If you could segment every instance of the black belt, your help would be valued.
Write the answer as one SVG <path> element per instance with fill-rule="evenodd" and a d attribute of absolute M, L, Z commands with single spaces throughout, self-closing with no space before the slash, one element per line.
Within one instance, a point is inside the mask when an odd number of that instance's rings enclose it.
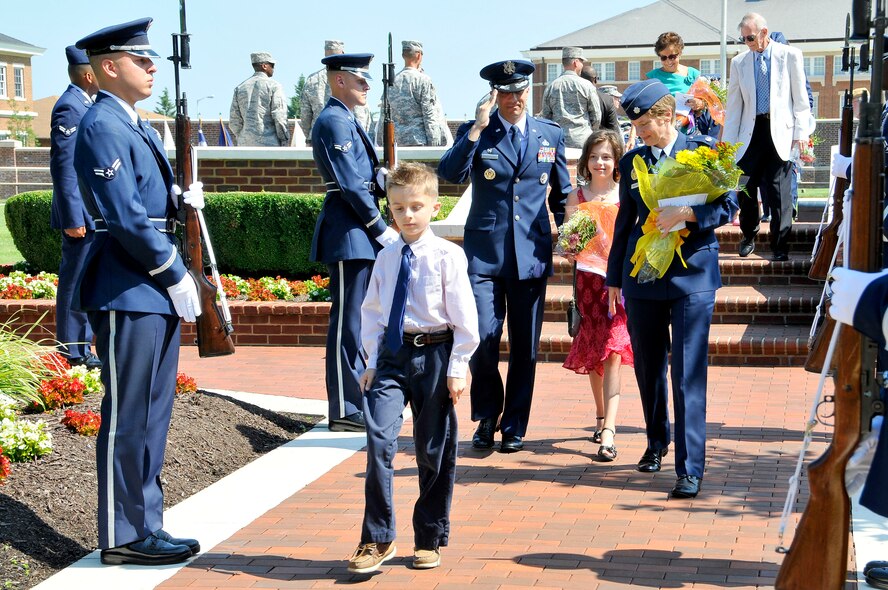
<path fill-rule="evenodd" d="M 175 233 L 177 220 L 174 218 L 149 218 L 149 220 L 155 227 L 155 228 L 164 233 Z M 100 232 L 107 231 L 107 223 L 102 219 L 94 219 L 95 231 Z"/>
<path fill-rule="evenodd" d="M 450 330 L 433 333 L 404 333 L 402 337 L 403 344 L 417 347 L 453 341 L 453 331 Z"/>
<path fill-rule="evenodd" d="M 770 115 L 769 113 L 765 113 L 763 114 L 758 114 L 756 115 L 756 119 L 766 119 L 766 120 L 770 119 Z"/>

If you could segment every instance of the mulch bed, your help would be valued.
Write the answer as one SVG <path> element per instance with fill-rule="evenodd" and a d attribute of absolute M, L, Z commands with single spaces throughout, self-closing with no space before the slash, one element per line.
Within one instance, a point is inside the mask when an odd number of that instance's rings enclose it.
<path fill-rule="evenodd" d="M 12 463 L 12 474 L 0 488 L 0 588 L 22 590 L 33 586 L 97 548 L 97 483 L 95 459 L 95 438 L 74 434 L 60 424 L 64 409 L 47 414 L 26 416 L 27 420 L 44 419 L 53 438 L 53 452 L 33 463 Z M 272 412 L 253 405 L 210 393 L 200 392 L 179 397 L 175 401 L 162 478 L 167 508 L 192 495 L 265 453 L 291 440 L 311 428 L 323 417 Z M 101 396 L 96 395 L 72 409 L 98 411 Z"/>

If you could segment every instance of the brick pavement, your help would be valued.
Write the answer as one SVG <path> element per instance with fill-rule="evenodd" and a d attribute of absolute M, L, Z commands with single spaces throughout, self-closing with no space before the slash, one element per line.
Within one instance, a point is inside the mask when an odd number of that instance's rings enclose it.
<path fill-rule="evenodd" d="M 595 411 L 587 380 L 550 363 L 538 366 L 536 397 L 525 452 L 509 455 L 475 452 L 468 446 L 474 426 L 469 420 L 467 398 L 458 406 L 461 446 L 453 509 L 451 542 L 438 569 L 419 572 L 408 568 L 412 545 L 411 511 L 417 488 L 409 430 L 402 434 L 395 489 L 399 555 L 371 576 L 351 576 L 344 565 L 359 539 L 363 502 L 364 455 L 356 454 L 177 573 L 158 588 L 171 589 L 224 588 L 323 588 L 355 583 L 364 588 L 393 588 L 415 583 L 417 588 L 579 588 L 593 590 L 636 588 L 771 588 L 782 557 L 775 553 L 779 517 L 817 377 L 798 368 L 722 367 L 710 368 L 708 460 L 701 496 L 691 501 L 667 498 L 674 480 L 672 455 L 666 456 L 661 474 L 641 474 L 633 468 L 645 447 L 639 399 L 631 369 L 624 369 L 621 417 L 616 440 L 620 454 L 614 464 L 595 461 L 596 446 L 590 440 Z M 198 360 L 194 347 L 184 348 L 179 369 L 197 378 L 200 386 L 323 399 L 323 348 L 239 348 L 234 358 Z M 824 447 L 826 429 L 819 426 L 811 452 L 819 455 Z"/>

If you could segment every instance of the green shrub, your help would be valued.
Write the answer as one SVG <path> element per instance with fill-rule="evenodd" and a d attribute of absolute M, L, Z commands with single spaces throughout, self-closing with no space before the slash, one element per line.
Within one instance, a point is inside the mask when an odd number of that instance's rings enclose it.
<path fill-rule="evenodd" d="M 30 268 L 36 271 L 58 272 L 61 259 L 61 237 L 59 231 L 51 228 L 50 219 L 52 190 L 45 190 L 22 193 L 11 197 L 6 201 L 5 212 L 6 222 L 16 248 L 28 263 Z"/>

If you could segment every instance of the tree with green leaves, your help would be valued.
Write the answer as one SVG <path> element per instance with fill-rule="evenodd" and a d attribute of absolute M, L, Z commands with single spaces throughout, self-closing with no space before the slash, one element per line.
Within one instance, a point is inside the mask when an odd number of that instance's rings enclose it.
<path fill-rule="evenodd" d="M 154 110 L 155 113 L 160 114 L 172 118 L 176 116 L 176 107 L 175 102 L 171 99 L 168 88 L 164 88 L 159 98 Z"/>
<path fill-rule="evenodd" d="M 305 75 L 300 75 L 299 79 L 294 88 L 294 93 L 290 100 L 288 107 L 288 118 L 299 118 L 301 115 L 301 108 L 302 96 L 305 84 Z"/>
<path fill-rule="evenodd" d="M 39 142 L 37 141 L 36 134 L 33 129 L 33 119 L 31 115 L 26 114 L 22 114 L 22 110 L 28 111 L 28 107 L 26 104 L 19 107 L 19 103 L 14 99 L 10 99 L 9 104 L 12 114 L 8 118 L 8 130 L 10 134 L 10 138 L 22 142 L 23 147 L 39 147 Z"/>

